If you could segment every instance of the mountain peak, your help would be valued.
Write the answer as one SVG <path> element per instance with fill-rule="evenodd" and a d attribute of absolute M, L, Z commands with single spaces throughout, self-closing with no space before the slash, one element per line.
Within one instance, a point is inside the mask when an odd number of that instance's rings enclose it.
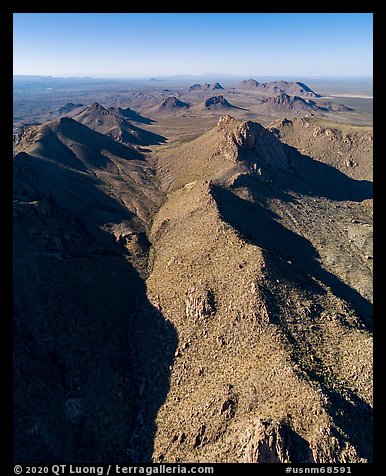
<path fill-rule="evenodd" d="M 236 107 L 234 106 L 228 102 L 223 95 L 217 95 L 219 96 L 214 96 L 207 99 L 204 103 L 204 107 L 208 109 L 228 109 Z"/>
<path fill-rule="evenodd" d="M 225 115 L 220 116 L 217 126 L 221 129 L 222 129 L 229 126 L 230 124 L 234 124 L 238 122 L 233 118 L 233 117 L 228 114 L 223 114 Z"/>
<path fill-rule="evenodd" d="M 225 157 L 234 162 L 247 162 L 251 164 L 254 169 L 263 165 L 268 165 L 278 169 L 286 170 L 289 166 L 288 159 L 283 146 L 279 140 L 268 130 L 264 128 L 261 124 L 251 121 L 238 121 L 228 114 L 220 117 L 217 126 L 222 133 L 223 138 L 220 142 L 219 150 Z"/>
<path fill-rule="evenodd" d="M 250 78 L 250 79 L 242 81 L 239 86 L 240 88 L 249 89 L 257 88 L 258 87 L 260 83 L 254 79 L 252 78 Z"/>
<path fill-rule="evenodd" d="M 220 83 L 218 82 L 216 82 L 212 84 L 210 83 L 198 84 L 193 84 L 189 89 L 190 93 L 192 91 L 206 90 L 213 90 L 224 89 Z"/>
<path fill-rule="evenodd" d="M 178 99 L 177 97 L 173 96 L 168 96 L 167 98 L 163 99 L 159 107 L 162 110 L 170 110 L 184 108 L 188 108 L 189 104 Z"/>
<path fill-rule="evenodd" d="M 89 107 L 89 109 L 105 111 L 108 112 L 107 109 L 104 108 L 101 104 L 97 102 L 93 102 Z"/>
<path fill-rule="evenodd" d="M 287 81 L 282 80 L 276 81 L 271 81 L 263 83 L 260 83 L 253 79 L 241 81 L 241 83 L 237 86 L 241 89 L 250 89 L 264 94 L 268 94 L 272 95 L 278 93 L 284 93 L 293 96 L 297 95 L 303 97 L 320 97 L 320 95 L 314 92 L 310 87 L 305 84 L 301 82 Z"/>

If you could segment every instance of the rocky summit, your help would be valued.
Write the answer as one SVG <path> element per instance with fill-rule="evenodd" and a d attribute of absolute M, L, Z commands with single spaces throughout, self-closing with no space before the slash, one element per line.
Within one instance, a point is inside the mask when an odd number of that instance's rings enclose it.
<path fill-rule="evenodd" d="M 161 103 L 160 108 L 171 109 L 178 108 L 189 107 L 189 104 L 186 103 L 173 96 L 169 96 Z"/>
<path fill-rule="evenodd" d="M 197 84 L 193 84 L 193 85 L 189 87 L 189 91 L 198 91 L 205 90 L 203 91 L 211 90 L 215 90 L 224 89 L 221 85 L 221 84 L 217 82 L 212 84 L 211 83 Z"/>
<path fill-rule="evenodd" d="M 252 90 L 266 94 L 272 95 L 279 94 L 287 94 L 293 96 L 310 97 L 317 98 L 321 96 L 314 92 L 310 87 L 305 84 L 301 82 L 285 81 L 273 81 L 262 83 L 259 82 L 254 79 L 249 79 L 241 82 L 238 86 L 238 88 L 243 89 L 247 89 Z"/>
<path fill-rule="evenodd" d="M 207 99 L 204 103 L 204 107 L 208 109 L 230 109 L 235 107 L 227 101 L 223 95 L 218 95 L 220 96 L 214 96 Z"/>

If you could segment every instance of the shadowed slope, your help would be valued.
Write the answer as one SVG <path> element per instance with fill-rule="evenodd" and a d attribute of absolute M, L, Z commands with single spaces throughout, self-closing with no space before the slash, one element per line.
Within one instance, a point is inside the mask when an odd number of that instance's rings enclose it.
<path fill-rule="evenodd" d="M 129 160 L 124 156 L 110 156 L 113 164 L 119 166 L 126 195 L 121 194 L 114 173 L 105 171 L 107 165 L 90 153 L 94 160 L 82 158 L 73 163 L 64 160 L 68 149 L 49 149 L 51 138 L 43 147 L 38 143 L 30 149 L 46 153 L 48 157 L 33 156 L 21 151 L 14 158 L 14 451 L 15 461 L 26 463 L 149 462 L 151 458 L 157 411 L 168 393 L 170 365 L 177 345 L 174 329 L 148 301 L 144 279 L 146 275 L 149 243 L 146 237 L 146 213 L 138 213 L 135 201 L 140 199 L 143 209 L 153 210 L 155 199 L 151 195 L 154 184 L 149 177 L 138 177 L 147 173 L 141 161 Z M 74 121 L 59 124 L 56 132 L 55 145 L 62 144 L 63 137 L 76 139 L 94 137 L 94 151 L 98 149 L 101 135 Z M 104 136 L 102 148 L 113 143 L 115 151 L 131 153 L 129 149 Z"/>
<path fill-rule="evenodd" d="M 165 114 L 181 112 L 185 111 L 190 108 L 190 104 L 181 100 L 174 96 L 170 96 L 160 101 L 162 102 L 153 108 L 155 112 L 161 113 L 165 113 Z"/>
<path fill-rule="evenodd" d="M 170 392 L 157 417 L 154 461 L 245 462 L 363 462 L 372 460 L 371 433 L 372 376 L 371 304 L 362 289 L 358 291 L 330 258 L 337 253 L 343 267 L 347 255 L 360 280 L 368 283 L 370 271 L 361 250 L 354 251 L 340 231 L 331 225 L 331 217 L 341 217 L 350 222 L 350 213 L 360 214 L 363 200 L 371 197 L 371 183 L 353 180 L 332 167 L 302 155 L 285 144 L 258 123 L 236 121 L 229 116 L 223 116 L 216 127 L 191 142 L 158 152 L 157 168 L 168 198 L 153 220 L 151 239 L 153 244 L 152 269 L 147 282 L 152 302 L 157 302 L 176 329 L 180 342 L 171 374 Z M 328 256 L 318 240 L 331 243 Z M 292 445 L 298 444 L 299 454 Z"/>
<path fill-rule="evenodd" d="M 249 177 L 246 181 L 241 178 L 234 182 L 231 189 L 236 189 L 246 187 L 252 194 L 254 201 L 244 200 L 226 188 L 215 186 L 213 192 L 218 204 L 221 216 L 245 237 L 259 247 L 269 251 L 283 260 L 295 263 L 303 272 L 305 277 L 312 277 L 328 286 L 336 296 L 343 298 L 354 308 L 358 316 L 362 319 L 365 326 L 372 329 L 372 304 L 365 299 L 355 290 L 342 281 L 338 277 L 324 269 L 321 265 L 318 252 L 306 238 L 291 231 L 280 223 L 280 217 L 271 211 L 266 205 L 268 196 L 272 197 L 272 186 L 268 189 L 265 196 L 265 185 L 254 182 L 253 178 Z M 318 288 L 311 278 L 307 284 L 304 280 L 302 285 L 307 288 Z"/>
<path fill-rule="evenodd" d="M 110 158 L 114 157 L 125 160 L 142 159 L 142 156 L 134 149 L 118 143 L 111 138 L 95 131 L 75 120 L 67 117 L 63 117 L 49 122 L 41 126 L 35 126 L 33 133 L 32 133 L 18 144 L 16 151 L 26 151 L 40 157 L 44 157 L 57 162 L 61 162 L 65 165 L 85 170 L 87 168 L 108 169 L 114 166 Z"/>
<path fill-rule="evenodd" d="M 155 122 L 157 122 L 149 118 L 143 116 L 137 112 L 128 107 L 126 108 L 119 108 L 109 107 L 108 110 L 112 113 L 116 115 L 131 121 L 144 124 L 151 124 Z"/>
<path fill-rule="evenodd" d="M 281 141 L 295 148 L 304 155 L 311 157 L 315 160 L 332 166 L 355 180 L 372 180 L 373 170 L 373 135 L 372 128 L 357 126 L 349 126 L 309 117 L 303 117 L 290 120 L 285 118 L 272 122 L 268 127 Z"/>
<path fill-rule="evenodd" d="M 31 156 L 41 159 L 33 162 L 35 171 L 47 162 L 58 164 L 96 176 L 99 181 L 98 186 L 107 186 L 110 193 L 118 203 L 122 203 L 136 216 L 136 220 L 148 223 L 153 209 L 159 205 L 161 198 L 156 187 L 154 173 L 150 165 L 144 160 L 144 156 L 136 150 L 130 147 L 119 143 L 110 137 L 97 132 L 70 118 L 62 118 L 37 127 L 33 134 L 20 143 L 16 150 Z M 59 175 L 57 185 L 50 176 L 46 177 L 46 185 L 41 179 L 37 178 L 41 191 L 58 188 L 61 192 L 52 191 L 64 200 L 75 191 L 71 185 L 67 191 L 68 182 L 61 185 L 66 172 L 52 166 L 44 168 L 48 175 L 52 172 Z M 29 161 L 19 160 L 23 157 L 19 157 L 15 162 L 27 166 Z M 84 200 L 90 200 L 90 207 L 92 202 L 84 193 Z M 77 206 L 75 199 L 72 205 Z M 81 193 L 80 189 L 75 193 Z"/>
<path fill-rule="evenodd" d="M 117 115 L 97 103 L 94 103 L 73 118 L 87 126 L 103 134 L 106 134 L 119 142 L 129 145 L 145 145 L 159 144 L 165 142 L 165 138 L 159 135 L 133 125 L 127 120 L 127 116 L 135 111 L 119 110 L 120 115 Z"/>

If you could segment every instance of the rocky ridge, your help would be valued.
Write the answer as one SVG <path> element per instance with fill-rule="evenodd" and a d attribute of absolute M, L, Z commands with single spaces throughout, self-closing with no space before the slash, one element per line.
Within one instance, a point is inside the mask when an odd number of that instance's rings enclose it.
<path fill-rule="evenodd" d="M 220 96 L 214 96 L 209 98 L 204 101 L 203 107 L 208 110 L 220 110 L 231 109 L 235 107 L 227 101 L 223 95 L 218 95 Z"/>
<path fill-rule="evenodd" d="M 203 91 L 212 90 L 224 89 L 221 85 L 221 84 L 217 82 L 212 84 L 208 83 L 200 84 L 195 84 L 189 87 L 189 91 L 191 92 L 194 91 L 198 91 L 205 90 Z"/>
<path fill-rule="evenodd" d="M 321 97 L 305 84 L 301 82 L 273 81 L 261 83 L 253 79 L 241 81 L 237 88 L 243 89 L 247 89 L 270 95 L 287 94 L 292 96 L 311 97 L 316 98 Z"/>
<path fill-rule="evenodd" d="M 161 102 L 161 103 L 158 107 L 159 112 L 166 111 L 170 111 L 179 110 L 187 108 L 191 107 L 190 106 L 189 104 L 180 100 L 174 96 L 169 96 Z"/>
<path fill-rule="evenodd" d="M 78 114 L 73 116 L 73 119 L 87 126 L 96 131 L 107 135 L 119 142 L 127 145 L 146 146 L 165 142 L 165 138 L 161 135 L 155 134 L 131 123 L 128 118 L 140 120 L 140 116 L 135 115 L 134 111 L 127 109 L 118 109 L 116 115 L 113 110 L 108 110 L 99 103 L 95 102 Z"/>

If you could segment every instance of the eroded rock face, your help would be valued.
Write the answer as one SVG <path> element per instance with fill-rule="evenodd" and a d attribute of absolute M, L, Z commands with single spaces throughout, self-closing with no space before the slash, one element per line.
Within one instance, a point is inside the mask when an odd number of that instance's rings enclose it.
<path fill-rule="evenodd" d="M 195 320 L 201 320 L 209 317 L 215 314 L 216 310 L 215 299 L 213 293 L 209 290 L 203 289 L 199 289 L 194 285 L 189 288 L 186 294 L 186 298 L 185 302 L 186 308 L 186 316 Z"/>
<path fill-rule="evenodd" d="M 168 109 L 188 108 L 189 104 L 180 100 L 174 96 L 170 96 L 165 99 L 162 102 L 159 107 L 161 109 L 170 110 Z"/>
<path fill-rule="evenodd" d="M 261 165 L 269 165 L 276 168 L 284 170 L 289 169 L 289 162 L 284 149 L 281 143 L 272 133 L 256 122 L 248 121 L 239 122 L 227 114 L 219 118 L 218 126 L 225 134 L 225 140 L 219 144 L 219 150 L 225 157 L 234 162 L 245 161 L 254 164 L 254 169 Z"/>
<path fill-rule="evenodd" d="M 230 109 L 235 107 L 227 101 L 223 95 L 218 95 L 220 96 L 214 96 L 207 99 L 204 103 L 205 108 L 213 109 L 220 108 Z"/>
<path fill-rule="evenodd" d="M 225 89 L 221 86 L 221 84 L 217 82 L 213 84 L 208 83 L 200 84 L 193 84 L 191 87 L 190 85 L 189 91 L 209 90 Z"/>
<path fill-rule="evenodd" d="M 260 419 L 258 419 L 255 423 L 248 426 L 244 435 L 241 439 L 241 443 L 242 453 L 241 462 L 252 463 L 296 463 L 301 461 L 304 463 L 310 463 L 314 462 L 312 452 L 307 442 L 289 428 L 287 424 Z"/>

